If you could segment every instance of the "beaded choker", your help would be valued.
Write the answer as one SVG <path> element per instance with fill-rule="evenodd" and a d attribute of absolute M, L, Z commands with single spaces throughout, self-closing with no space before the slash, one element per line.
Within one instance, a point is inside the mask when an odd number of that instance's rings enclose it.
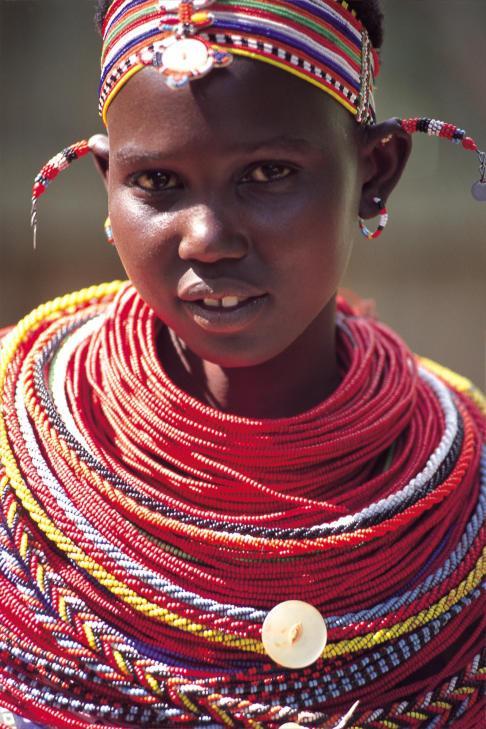
<path fill-rule="evenodd" d="M 156 354 L 157 319 L 129 285 L 112 284 L 86 290 L 44 305 L 24 319 L 5 339 L 0 366 L 0 450 L 4 472 L 0 471 L 0 695 L 2 705 L 48 726 L 80 728 L 96 723 L 111 726 L 221 727 L 277 729 L 289 721 L 314 729 L 335 727 L 353 702 L 360 701 L 352 726 L 479 726 L 481 711 L 479 683 L 483 664 L 480 658 L 486 471 L 484 419 L 472 401 L 482 402 L 467 382 L 428 363 L 418 363 L 388 328 L 356 316 L 346 304 L 340 304 L 338 350 L 343 382 L 329 399 L 298 417 L 255 421 L 219 412 L 188 396 L 170 380 Z M 322 656 L 309 668 L 284 670 L 269 658 L 262 643 L 262 624 L 274 604 L 296 597 L 317 607 L 327 623 L 328 643 Z M 428 680 L 416 676 L 431 661 L 438 661 Z"/>
<path fill-rule="evenodd" d="M 100 112 L 105 122 L 108 108 L 116 94 L 135 73 L 147 66 L 156 68 L 172 88 L 178 88 L 206 74 L 213 68 L 229 65 L 233 55 L 245 56 L 268 63 L 287 71 L 313 84 L 329 94 L 356 117 L 357 123 L 366 124 L 375 120 L 373 93 L 374 79 L 379 69 L 378 55 L 371 45 L 367 31 L 344 0 L 240 0 L 179 2 L 171 0 L 115 0 L 108 11 L 103 26 L 102 73 L 100 87 Z"/>

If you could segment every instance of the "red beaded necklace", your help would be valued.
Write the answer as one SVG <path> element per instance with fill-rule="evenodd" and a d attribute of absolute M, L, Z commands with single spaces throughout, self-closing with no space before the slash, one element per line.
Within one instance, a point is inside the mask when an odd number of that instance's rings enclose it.
<path fill-rule="evenodd" d="M 8 364 L 2 381 L 5 421 L 1 433 L 7 476 L 0 479 L 4 519 L 0 524 L 0 547 L 22 560 L 23 567 L 0 572 L 0 643 L 8 638 L 17 657 L 27 715 L 42 721 L 47 706 L 61 726 L 69 726 L 75 705 L 58 718 L 58 699 L 65 690 L 81 698 L 79 711 L 97 715 L 97 707 L 110 705 L 114 722 L 129 726 L 128 713 L 150 707 L 144 726 L 178 711 L 177 725 L 202 714 L 216 717 L 236 700 L 231 716 L 249 727 L 256 710 L 264 726 L 279 727 L 275 712 L 290 711 L 296 719 L 303 707 L 295 692 L 303 685 L 317 719 L 306 719 L 307 725 L 326 726 L 326 715 L 341 715 L 358 698 L 367 711 L 399 700 L 421 686 L 414 676 L 429 661 L 436 660 L 464 634 L 461 646 L 436 682 L 464 669 L 476 672 L 474 655 L 479 633 L 482 531 L 486 483 L 481 486 L 479 465 L 482 419 L 467 398 L 451 391 L 421 367 L 397 337 L 384 326 L 356 315 L 344 302 L 339 307 L 337 342 L 342 381 L 332 396 L 314 408 L 290 418 L 254 420 L 220 412 L 187 395 L 170 380 L 156 352 L 159 321 L 131 287 L 124 286 L 112 304 L 80 292 L 81 303 L 45 308 L 25 320 L 8 341 Z M 285 671 L 269 661 L 261 642 L 262 623 L 269 609 L 294 597 L 314 605 L 327 621 L 329 641 L 323 657 L 308 669 Z M 101 682 L 82 677 L 99 665 Z M 21 695 L 9 683 L 8 696 Z"/>

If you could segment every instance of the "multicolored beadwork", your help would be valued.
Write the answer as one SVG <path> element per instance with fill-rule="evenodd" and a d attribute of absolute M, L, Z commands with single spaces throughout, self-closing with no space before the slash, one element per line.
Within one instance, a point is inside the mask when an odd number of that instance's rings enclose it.
<path fill-rule="evenodd" d="M 468 382 L 426 361 L 417 360 L 384 325 L 359 317 L 341 301 L 337 320 L 342 382 L 330 399 L 296 417 L 260 421 L 237 417 L 208 407 L 180 390 L 167 376 L 157 354 L 158 319 L 128 284 L 114 282 L 57 299 L 31 313 L 3 339 L 0 362 L 0 704 L 46 726 L 78 728 L 98 722 L 108 726 L 219 726 L 275 729 L 287 721 L 314 728 L 334 726 L 358 699 L 353 726 L 369 729 L 397 725 L 471 728 L 482 712 L 480 685 L 485 660 L 480 656 L 486 497 L 485 403 Z M 326 621 L 329 641 L 322 657 L 309 668 L 284 670 L 266 657 L 260 634 L 266 615 L 278 602 L 295 597 L 316 606 Z M 430 661 L 436 664 L 427 682 L 416 676 Z"/>
<path fill-rule="evenodd" d="M 85 139 L 64 149 L 53 157 L 44 165 L 34 181 L 32 192 L 32 200 L 31 223 L 33 231 L 34 250 L 36 246 L 37 218 L 37 202 L 39 198 L 45 191 L 52 181 L 57 177 L 59 173 L 68 168 L 71 163 L 87 154 L 91 151 L 89 144 Z"/>
<path fill-rule="evenodd" d="M 198 32 L 214 23 L 214 16 L 202 10 L 213 4 L 214 0 L 200 0 L 196 13 L 194 2 L 180 2 L 178 12 L 179 23 L 175 26 L 169 23 L 162 23 L 161 29 L 167 31 L 166 37 L 161 40 L 151 44 L 141 52 L 139 56 L 142 63 L 147 66 L 152 66 L 160 72 L 170 88 L 177 89 L 182 88 L 190 82 L 203 77 L 215 68 L 223 68 L 230 64 L 233 59 L 232 55 L 217 48 L 200 37 L 194 37 Z M 169 3 L 161 3 L 162 8 L 166 11 L 170 10 L 173 4 Z"/>
<path fill-rule="evenodd" d="M 374 197 L 373 202 L 378 206 L 378 215 L 380 216 L 378 226 L 374 232 L 370 231 L 367 227 L 364 220 L 361 218 L 358 219 L 361 232 L 366 239 L 371 240 L 379 237 L 388 223 L 389 215 L 386 207 L 380 197 Z"/>
<path fill-rule="evenodd" d="M 172 88 L 179 88 L 190 80 L 199 78 L 214 67 L 227 65 L 235 54 L 266 62 L 283 69 L 317 86 L 332 96 L 353 114 L 362 125 L 375 120 L 373 93 L 374 80 L 379 70 L 378 55 L 372 47 L 366 30 L 344 0 L 301 0 L 292 3 L 282 0 L 227 0 L 223 2 L 164 2 L 160 0 L 115 0 L 105 18 L 103 29 L 102 73 L 100 87 L 100 112 L 105 122 L 109 106 L 118 92 L 133 75 L 146 66 L 155 66 Z"/>
<path fill-rule="evenodd" d="M 480 150 L 474 139 L 466 135 L 466 131 L 452 124 L 426 117 L 417 117 L 398 121 L 407 134 L 412 134 L 416 132 L 422 132 L 432 136 L 436 136 L 447 139 L 456 144 L 461 144 L 464 149 L 477 153 L 479 159 L 480 177 L 478 181 L 473 184 L 472 189 L 473 196 L 477 201 L 486 202 L 486 153 Z"/>

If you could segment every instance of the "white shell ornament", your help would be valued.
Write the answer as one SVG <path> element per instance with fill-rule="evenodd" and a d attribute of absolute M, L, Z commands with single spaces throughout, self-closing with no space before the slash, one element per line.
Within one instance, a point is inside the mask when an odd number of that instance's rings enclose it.
<path fill-rule="evenodd" d="M 312 605 L 300 600 L 287 600 L 275 606 L 267 615 L 262 626 L 262 642 L 266 653 L 276 664 L 289 668 L 303 668 L 312 664 L 322 655 L 327 641 L 327 628 L 324 620 L 319 611 Z"/>
<path fill-rule="evenodd" d="M 196 37 L 179 38 L 172 36 L 163 41 L 154 48 L 153 65 L 163 76 L 168 86 L 174 89 L 179 89 L 184 87 L 190 82 L 203 77 L 216 67 L 223 67 L 229 65 L 233 59 L 232 55 L 215 47 Z"/>

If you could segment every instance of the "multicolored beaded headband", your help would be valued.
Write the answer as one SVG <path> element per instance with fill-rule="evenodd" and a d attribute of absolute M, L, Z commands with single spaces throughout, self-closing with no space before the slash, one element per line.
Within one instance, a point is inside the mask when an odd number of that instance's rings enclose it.
<path fill-rule="evenodd" d="M 227 66 L 235 55 L 250 57 L 279 67 L 313 84 L 328 93 L 353 114 L 360 124 L 371 123 L 375 118 L 373 95 L 374 80 L 379 70 L 378 55 L 371 45 L 367 31 L 344 0 L 227 0 L 221 3 L 210 0 L 177 1 L 173 0 L 115 0 L 106 14 L 103 26 L 102 72 L 100 86 L 100 113 L 106 124 L 108 107 L 120 89 L 137 72 L 147 66 L 156 68 L 171 88 L 179 88 L 205 75 L 214 68 Z"/>
<path fill-rule="evenodd" d="M 132 76 L 147 66 L 156 69 L 170 88 L 179 89 L 204 76 L 213 69 L 227 67 L 235 55 L 248 57 L 274 65 L 322 89 L 350 112 L 361 125 L 371 124 L 376 120 L 373 93 L 374 80 L 379 70 L 378 54 L 372 47 L 367 31 L 344 0 L 226 0 L 222 2 L 210 0 L 114 0 L 107 13 L 103 25 L 102 72 L 100 86 L 100 112 L 106 124 L 109 105 Z M 407 133 L 421 132 L 448 139 L 478 154 L 480 166 L 480 180 L 473 185 L 472 192 L 475 199 L 486 202 L 486 153 L 480 151 L 475 141 L 455 125 L 428 118 L 396 120 Z M 89 142 L 84 140 L 60 152 L 44 166 L 35 180 L 32 196 L 32 221 L 35 248 L 37 216 L 37 201 L 54 178 L 73 161 L 91 151 Z M 359 221 L 364 237 L 373 238 L 381 233 L 389 216 L 380 198 L 378 230 L 372 233 Z"/>

